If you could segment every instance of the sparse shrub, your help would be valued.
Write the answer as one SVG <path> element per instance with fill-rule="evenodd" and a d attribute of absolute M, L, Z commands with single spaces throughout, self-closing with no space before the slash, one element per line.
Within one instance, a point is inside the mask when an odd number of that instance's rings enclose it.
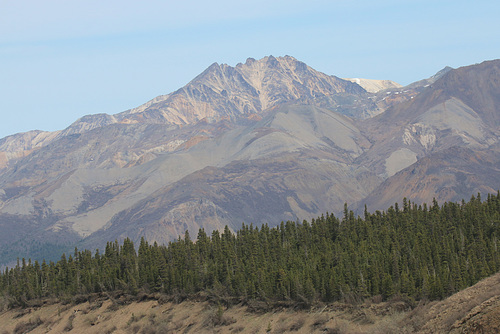
<path fill-rule="evenodd" d="M 64 331 L 71 331 L 73 328 L 73 321 L 75 317 L 75 316 L 73 313 L 68 319 L 68 321 L 65 327 L 64 326 Z"/>
<path fill-rule="evenodd" d="M 329 316 L 326 314 L 318 314 L 316 315 L 315 316 L 313 322 L 311 326 L 315 329 L 316 329 L 322 326 L 328 322 L 329 320 Z"/>
<path fill-rule="evenodd" d="M 236 322 L 237 321 L 233 318 L 229 316 L 225 315 L 223 315 L 219 320 L 217 326 L 227 326 L 232 324 Z"/>
<path fill-rule="evenodd" d="M 21 309 L 18 313 L 14 315 L 14 319 L 16 319 L 22 317 L 27 314 L 31 313 L 31 309 Z"/>
<path fill-rule="evenodd" d="M 44 319 L 43 324 L 43 325 L 45 328 L 49 328 L 57 322 L 57 319 L 51 318 L 46 318 L 48 319 Z"/>
<path fill-rule="evenodd" d="M 72 303 L 76 305 L 84 303 L 88 301 L 89 301 L 90 296 L 88 295 L 83 295 L 79 294 L 81 295 L 77 295 L 72 298 Z"/>
<path fill-rule="evenodd" d="M 89 326 L 93 326 L 97 324 L 98 324 L 100 316 L 97 316 L 89 315 L 85 318 L 84 323 L 85 323 Z"/>
<path fill-rule="evenodd" d="M 184 331 L 186 334 L 190 329 L 190 328 L 194 326 L 196 323 L 194 322 L 190 322 L 186 327 Z"/>
<path fill-rule="evenodd" d="M 64 296 L 60 297 L 60 303 L 63 305 L 68 305 L 73 303 L 72 297 L 70 296 Z"/>
<path fill-rule="evenodd" d="M 468 312 L 465 310 L 461 310 L 459 311 L 453 312 L 450 314 L 446 315 L 446 316 L 443 322 L 445 328 L 446 328 L 450 329 L 456 322 L 461 320 L 467 316 Z"/>
<path fill-rule="evenodd" d="M 353 328 L 353 324 L 346 320 L 340 319 L 335 319 L 335 324 L 331 327 L 326 328 L 322 331 L 329 334 L 341 334 L 354 333 L 357 331 Z"/>
<path fill-rule="evenodd" d="M 430 310 L 436 302 L 432 302 L 420 301 L 418 306 L 408 313 L 405 318 L 404 323 L 409 326 L 415 331 L 419 331 L 425 324 L 429 319 L 430 315 Z"/>
<path fill-rule="evenodd" d="M 223 326 L 227 326 L 232 324 L 236 322 L 236 320 L 235 319 L 224 314 L 224 310 L 222 306 L 219 304 L 216 310 L 211 311 L 208 315 L 204 322 L 204 326 L 209 327 Z"/>
<path fill-rule="evenodd" d="M 271 311 L 270 304 L 263 301 L 255 300 L 248 300 L 246 303 L 247 308 L 248 312 L 259 314 L 263 314 L 267 312 Z"/>
<path fill-rule="evenodd" d="M 372 303 L 379 304 L 383 302 L 383 296 L 381 295 L 376 295 L 371 298 Z"/>
<path fill-rule="evenodd" d="M 376 318 L 374 314 L 369 310 L 365 309 L 361 309 L 356 311 L 355 310 L 354 317 L 351 319 L 355 322 L 359 324 L 366 325 L 373 324 L 376 322 Z"/>
<path fill-rule="evenodd" d="M 154 326 L 150 325 L 146 325 L 141 331 L 140 333 L 143 334 L 155 334 L 160 333 Z"/>
<path fill-rule="evenodd" d="M 303 316 L 299 316 L 290 327 L 289 331 L 297 331 L 301 329 L 304 325 L 305 321 L 305 317 Z"/>
<path fill-rule="evenodd" d="M 0 312 L 8 308 L 10 303 L 8 298 L 4 296 L 0 296 Z"/>
<path fill-rule="evenodd" d="M 156 296 L 153 294 L 147 293 L 143 291 L 140 291 L 135 297 L 136 301 L 140 301 L 138 302 L 144 301 L 157 299 L 158 296 Z"/>
<path fill-rule="evenodd" d="M 266 332 L 271 332 L 272 328 L 271 323 L 271 321 L 269 321 L 266 329 Z"/>
<path fill-rule="evenodd" d="M 236 326 L 238 327 L 234 327 L 231 331 L 233 333 L 237 333 L 241 332 L 246 328 L 242 326 Z"/>
<path fill-rule="evenodd" d="M 112 304 L 111 304 L 108 306 L 107 311 L 113 312 L 118 310 L 120 308 L 119 304 L 115 301 L 113 299 Z"/>
<path fill-rule="evenodd" d="M 272 332 L 272 334 L 282 334 L 288 332 L 288 328 L 287 327 L 283 322 L 280 322 L 276 324 Z"/>
<path fill-rule="evenodd" d="M 84 324 L 86 324 L 88 326 L 93 326 L 95 324 L 94 321 L 94 317 L 90 316 L 87 316 L 84 320 Z"/>
<path fill-rule="evenodd" d="M 145 317 L 145 314 L 140 314 L 142 315 L 137 316 L 133 313 L 132 312 L 131 318 L 128 320 L 127 325 L 128 326 L 130 326 L 132 323 L 140 321 L 141 319 Z"/>
<path fill-rule="evenodd" d="M 129 329 L 132 334 L 137 334 L 140 330 L 141 326 L 138 324 L 136 324 L 131 327 Z"/>
<path fill-rule="evenodd" d="M 44 303 L 43 302 L 43 301 L 39 299 L 36 299 L 32 300 L 28 300 L 27 304 L 28 306 L 36 309 L 42 307 Z"/>
<path fill-rule="evenodd" d="M 218 321 L 220 321 L 223 315 L 224 315 L 224 311 L 223 307 L 219 304 L 218 305 L 217 310 L 215 315 Z"/>
<path fill-rule="evenodd" d="M 102 301 L 96 301 L 92 303 L 89 307 L 90 310 L 95 310 L 101 308 L 103 303 Z"/>
<path fill-rule="evenodd" d="M 115 332 L 117 328 L 116 326 L 112 326 L 112 327 L 108 329 L 103 333 L 108 334 L 110 334 L 114 332 L 114 330 Z"/>
<path fill-rule="evenodd" d="M 409 326 L 405 326 L 401 323 L 405 315 L 404 313 L 395 313 L 385 317 L 376 323 L 371 327 L 370 332 L 377 334 L 402 334 L 411 333 L 414 332 L 410 330 Z"/>
<path fill-rule="evenodd" d="M 150 313 L 148 317 L 149 322 L 152 324 L 154 324 L 156 321 L 156 317 L 157 317 L 156 313 Z"/>
<path fill-rule="evenodd" d="M 42 324 L 43 322 L 39 316 L 35 317 L 36 318 L 31 319 L 27 322 L 20 322 L 15 326 L 13 334 L 27 333 L 31 331 Z"/>
<path fill-rule="evenodd" d="M 282 334 L 288 332 L 288 326 L 286 325 L 286 321 L 288 318 L 289 317 L 283 314 L 282 314 L 273 326 L 273 328 L 271 332 L 273 334 Z M 269 323 L 268 328 L 269 329 L 271 323 Z"/>
<path fill-rule="evenodd" d="M 168 303 L 170 300 L 170 296 L 164 295 L 166 294 L 162 294 L 157 298 L 158 304 L 162 305 Z"/>

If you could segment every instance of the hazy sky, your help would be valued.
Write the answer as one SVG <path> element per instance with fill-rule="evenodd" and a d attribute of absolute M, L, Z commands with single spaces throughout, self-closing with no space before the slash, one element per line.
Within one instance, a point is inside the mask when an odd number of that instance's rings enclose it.
<path fill-rule="evenodd" d="M 250 57 L 258 59 L 268 55 L 281 56 L 290 55 L 325 73 L 342 77 L 358 77 L 374 79 L 389 79 L 405 84 L 430 76 L 445 66 L 459 67 L 500 57 L 500 1 L 441 1 L 307 0 L 202 1 L 198 0 L 171 1 L 41 0 L 0 0 L 0 138 L 15 133 L 37 129 L 50 131 L 64 128 L 83 115 L 97 113 L 117 113 L 137 106 L 161 94 L 166 94 L 183 86 L 214 62 L 225 63 L 234 66 Z"/>

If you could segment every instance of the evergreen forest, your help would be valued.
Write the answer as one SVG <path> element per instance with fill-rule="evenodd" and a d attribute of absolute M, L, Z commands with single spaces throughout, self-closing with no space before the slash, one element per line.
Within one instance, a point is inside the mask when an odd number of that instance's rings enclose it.
<path fill-rule="evenodd" d="M 404 199 L 401 206 L 391 206 L 387 211 L 365 212 L 363 217 L 357 216 L 346 207 L 342 218 L 327 214 L 310 221 L 297 222 L 286 221 L 271 229 L 268 225 L 256 226 L 244 224 L 235 234 L 227 227 L 221 232 L 216 230 L 208 234 L 201 228 L 195 240 L 188 233 L 167 245 L 150 244 L 142 238 L 137 246 L 130 240 L 108 242 L 104 251 L 76 250 L 71 255 L 63 254 L 58 262 L 42 262 L 20 259 L 14 268 L 6 268 L 0 275 L 0 294 L 16 305 L 23 305 L 30 300 L 42 298 L 61 298 L 83 294 L 114 292 L 119 291 L 134 295 L 142 292 L 189 296 L 205 292 L 246 300 L 264 300 L 302 302 L 360 300 L 372 296 L 379 296 L 386 300 L 396 295 L 405 296 L 414 300 L 426 299 L 437 300 L 459 291 L 500 270 L 500 252 L 498 246 L 498 237 L 500 233 L 500 192 L 482 201 L 480 194 L 460 203 L 448 202 L 440 205 L 435 201 L 429 205 L 417 205 Z"/>

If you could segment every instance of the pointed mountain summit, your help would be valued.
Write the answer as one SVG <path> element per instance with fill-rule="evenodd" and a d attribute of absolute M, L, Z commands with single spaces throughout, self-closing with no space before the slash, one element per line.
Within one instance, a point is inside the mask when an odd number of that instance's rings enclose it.
<path fill-rule="evenodd" d="M 429 78 L 417 81 L 406 86 L 407 88 L 411 88 L 426 87 L 432 84 L 444 75 L 453 69 L 452 67 L 446 66 L 435 74 Z"/>
<path fill-rule="evenodd" d="M 226 120 L 233 124 L 241 121 L 260 119 L 264 111 L 285 103 L 300 103 L 316 105 L 350 115 L 357 115 L 358 109 L 363 113 L 371 109 L 376 109 L 376 105 L 370 105 L 367 109 L 364 105 L 352 106 L 351 103 L 366 93 L 362 86 L 317 71 L 290 56 L 278 57 L 268 56 L 258 60 L 249 57 L 244 64 L 240 63 L 234 67 L 224 64 L 214 63 L 185 86 L 172 93 L 158 96 L 138 107 L 114 115 L 102 114 L 93 114 L 84 116 L 77 120 L 66 129 L 50 133 L 42 133 L 36 132 L 11 136 L 5 140 L 5 146 L 0 140 L 0 168 L 6 167 L 9 161 L 28 155 L 54 141 L 72 135 L 77 135 L 116 124 L 168 125 L 177 126 L 193 125 L 199 122 L 212 123 Z M 156 152 L 165 150 L 151 144 L 148 148 Z M 133 153 L 134 160 L 139 160 L 143 153 Z M 119 163 L 122 167 L 131 161 L 127 159 Z M 36 144 L 31 144 L 28 138 L 36 138 Z M 345 111 L 341 105 L 347 105 Z"/>
<path fill-rule="evenodd" d="M 185 125 L 194 123 L 203 119 L 214 121 L 225 119 L 235 120 L 257 114 L 280 104 L 296 101 L 306 102 L 321 97 L 339 93 L 364 93 L 364 89 L 359 86 L 345 80 L 319 72 L 290 56 L 278 57 L 269 56 L 259 60 L 249 59 L 243 64 L 238 64 L 235 68 L 225 64 L 213 64 L 184 87 L 171 94 L 160 97 L 132 110 L 117 115 L 119 122 L 131 123 L 138 122 L 145 122 Z"/>

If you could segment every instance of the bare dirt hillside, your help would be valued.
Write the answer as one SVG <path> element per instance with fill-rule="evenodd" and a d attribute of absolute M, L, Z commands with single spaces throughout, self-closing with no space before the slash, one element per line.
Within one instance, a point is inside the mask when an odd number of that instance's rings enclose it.
<path fill-rule="evenodd" d="M 479 282 L 475 285 L 455 294 L 444 300 L 417 307 L 413 312 L 408 314 L 407 318 L 403 321 L 409 329 L 410 326 L 419 333 L 500 333 L 500 272 Z"/>
<path fill-rule="evenodd" d="M 319 305 L 306 309 L 276 305 L 272 306 L 263 302 L 247 302 L 227 307 L 227 306 L 204 300 L 190 300 L 180 301 L 166 300 L 164 295 L 144 296 L 141 301 L 131 301 L 129 297 L 93 296 L 82 302 L 51 303 L 47 302 L 21 309 L 11 309 L 0 312 L 0 333 L 152 333 L 413 333 L 498 333 L 500 329 L 500 273 L 483 280 L 475 285 L 439 302 L 421 303 L 412 309 L 411 302 L 396 298 L 388 302 L 375 303 L 373 299 L 360 305 L 340 303 L 325 305 Z"/>
<path fill-rule="evenodd" d="M 76 305 L 70 304 L 66 305 L 56 304 L 4 312 L 0 316 L 1 333 L 99 333 L 262 333 L 385 333 L 389 330 L 397 333 L 397 323 L 405 316 L 400 311 L 406 307 L 404 303 L 365 304 L 361 306 L 355 306 L 344 304 L 317 307 L 307 310 L 296 310 L 285 308 L 276 308 L 268 310 L 266 304 L 259 303 L 233 306 L 229 308 L 206 302 L 186 301 L 180 303 L 168 302 L 163 303 L 159 300 L 152 300 L 122 304 L 122 300 L 98 299 Z"/>

